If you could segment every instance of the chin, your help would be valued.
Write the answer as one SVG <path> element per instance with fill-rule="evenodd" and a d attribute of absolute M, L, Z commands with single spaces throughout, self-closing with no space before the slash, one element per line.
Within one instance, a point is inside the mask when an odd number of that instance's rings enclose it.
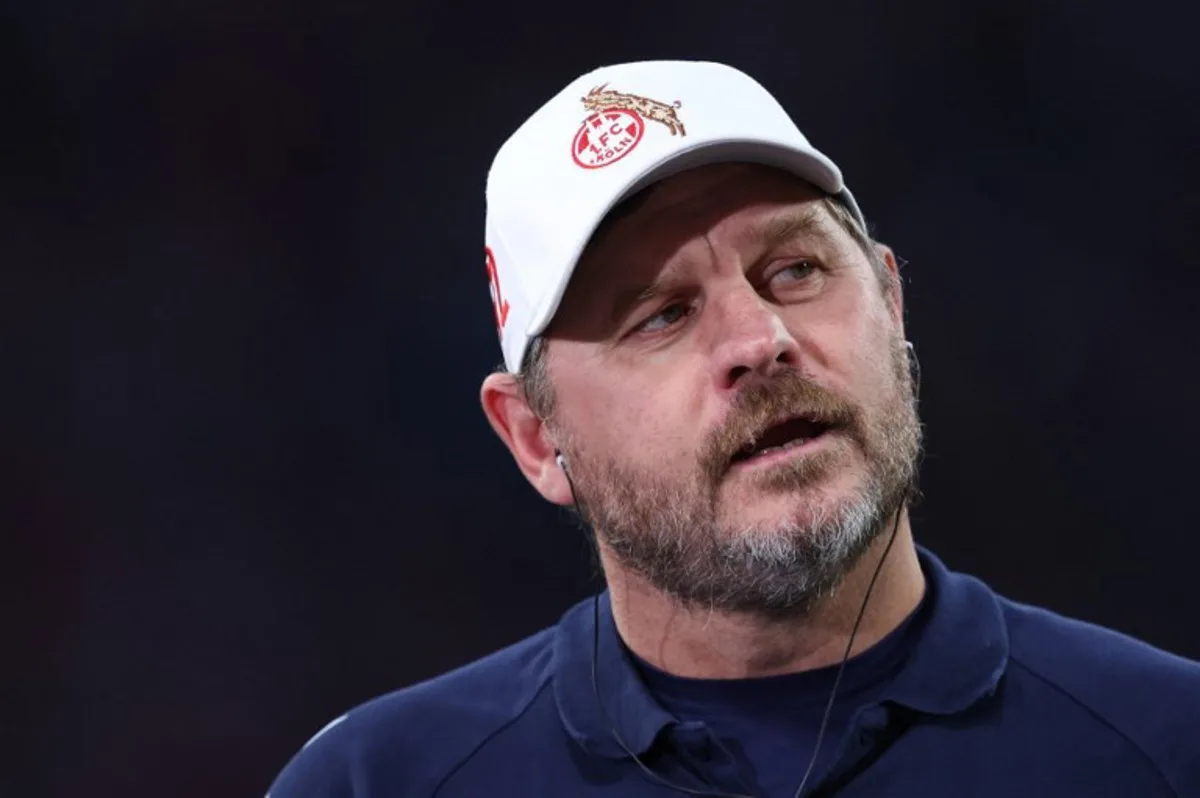
<path fill-rule="evenodd" d="M 733 530 L 743 530 L 740 534 L 747 536 L 760 534 L 772 536 L 780 531 L 791 530 L 791 535 L 806 536 L 829 515 L 834 503 L 823 498 L 819 501 L 793 502 L 786 503 L 775 501 L 744 510 L 730 516 L 722 527 Z"/>
<path fill-rule="evenodd" d="M 810 479 L 799 485 L 786 484 L 786 477 L 777 477 L 783 484 L 752 484 L 741 487 L 723 503 L 722 527 L 728 529 L 785 529 L 810 530 L 838 514 L 839 509 L 861 501 L 864 477 L 856 468 L 842 468 L 833 473 Z M 776 481 L 772 475 L 767 475 L 771 483 Z"/>

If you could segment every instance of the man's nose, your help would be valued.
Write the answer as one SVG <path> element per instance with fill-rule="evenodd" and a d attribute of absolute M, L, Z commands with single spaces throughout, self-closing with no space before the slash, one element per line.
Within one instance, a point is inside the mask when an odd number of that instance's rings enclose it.
<path fill-rule="evenodd" d="M 799 344 L 787 328 L 776 308 L 768 303 L 748 285 L 729 291 L 717 301 L 714 316 L 714 345 L 712 361 L 714 383 L 720 391 L 736 390 L 746 378 L 774 376 L 779 370 L 799 367 L 800 349 Z"/>

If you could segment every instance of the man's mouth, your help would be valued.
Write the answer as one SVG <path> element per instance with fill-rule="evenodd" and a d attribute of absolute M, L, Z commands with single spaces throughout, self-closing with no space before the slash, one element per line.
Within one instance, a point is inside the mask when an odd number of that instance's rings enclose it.
<path fill-rule="evenodd" d="M 802 446 L 826 434 L 834 427 L 830 424 L 809 416 L 797 416 L 775 423 L 761 431 L 752 442 L 735 453 L 732 459 L 734 465 L 751 461 Z"/>

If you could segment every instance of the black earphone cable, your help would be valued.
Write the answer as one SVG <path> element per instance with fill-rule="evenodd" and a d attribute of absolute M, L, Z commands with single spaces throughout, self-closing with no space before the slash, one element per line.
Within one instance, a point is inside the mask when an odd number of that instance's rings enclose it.
<path fill-rule="evenodd" d="M 607 712 L 599 692 L 597 671 L 600 621 L 599 614 L 599 594 L 593 598 L 594 631 L 592 667 L 592 682 L 597 704 L 609 726 L 614 739 L 623 750 L 638 766 L 647 778 L 665 787 L 682 793 L 709 798 L 754 798 L 738 793 L 726 793 L 694 789 L 676 784 L 662 777 L 642 761 L 640 757 L 631 750 L 619 733 L 614 722 Z"/>
<path fill-rule="evenodd" d="M 819 729 L 812 756 L 801 782 L 794 794 L 795 798 L 800 798 L 815 767 L 843 674 L 851 654 L 854 641 L 864 616 L 870 597 L 888 555 L 896 538 L 904 506 L 904 498 L 896 509 L 896 520 L 887 544 L 872 575 L 836 675 Z"/>

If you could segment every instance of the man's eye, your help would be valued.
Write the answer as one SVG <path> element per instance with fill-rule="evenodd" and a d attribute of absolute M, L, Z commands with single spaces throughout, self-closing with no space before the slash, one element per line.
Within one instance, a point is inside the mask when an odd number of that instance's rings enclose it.
<path fill-rule="evenodd" d="M 687 315 L 689 311 L 687 304 L 677 302 L 667 306 L 640 324 L 637 329 L 641 332 L 658 332 L 669 328 Z"/>
<path fill-rule="evenodd" d="M 772 274 L 768 282 L 774 285 L 786 284 L 807 279 L 816 271 L 816 266 L 811 260 L 802 260 L 785 267 Z"/>

